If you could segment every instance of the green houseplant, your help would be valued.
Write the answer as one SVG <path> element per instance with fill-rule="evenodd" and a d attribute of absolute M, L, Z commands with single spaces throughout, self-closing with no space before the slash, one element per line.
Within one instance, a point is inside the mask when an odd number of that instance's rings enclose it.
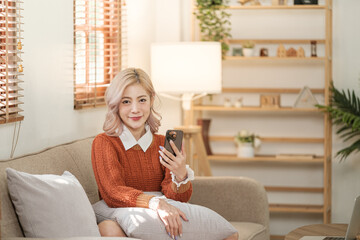
<path fill-rule="evenodd" d="M 243 55 L 247 57 L 253 56 L 253 54 L 255 43 L 253 41 L 247 40 L 249 41 L 246 41 L 242 43 L 243 51 Z"/>
<path fill-rule="evenodd" d="M 332 85 L 330 88 L 332 95 L 329 106 L 319 105 L 315 105 L 320 109 L 326 112 L 329 112 L 334 124 L 340 127 L 336 133 L 346 142 L 352 140 L 353 142 L 347 147 L 338 151 L 336 156 L 340 156 L 340 161 L 345 160 L 352 152 L 360 150 L 360 98 L 356 95 L 354 90 L 352 91 L 349 90 L 345 91 L 344 90 L 340 91 Z"/>
<path fill-rule="evenodd" d="M 230 33 L 231 30 L 229 18 L 232 15 L 225 11 L 225 9 L 229 0 L 197 0 L 197 9 L 194 13 L 196 17 L 199 21 L 199 25 L 201 33 L 201 41 L 216 41 L 221 42 L 222 52 L 223 57 L 229 49 L 228 38 L 232 37 Z"/>

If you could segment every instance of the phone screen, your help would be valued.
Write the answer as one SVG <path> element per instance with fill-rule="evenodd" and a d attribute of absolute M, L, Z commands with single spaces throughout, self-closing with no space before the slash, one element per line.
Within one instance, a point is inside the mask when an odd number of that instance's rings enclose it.
<path fill-rule="evenodd" d="M 167 130 L 165 138 L 165 141 L 164 145 L 165 149 L 166 149 L 174 155 L 176 156 L 176 155 L 173 150 L 169 142 L 171 139 L 175 144 L 175 146 L 179 149 L 177 150 L 181 151 L 181 148 L 183 136 L 183 131 L 179 130 Z"/>

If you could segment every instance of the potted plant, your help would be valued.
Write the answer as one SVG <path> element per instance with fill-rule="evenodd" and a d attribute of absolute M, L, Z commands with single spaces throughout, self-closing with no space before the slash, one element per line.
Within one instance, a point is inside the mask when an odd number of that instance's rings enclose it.
<path fill-rule="evenodd" d="M 253 56 L 254 52 L 254 48 L 255 44 L 253 41 L 246 41 L 242 43 L 243 50 L 243 54 L 246 58 L 247 57 Z"/>
<path fill-rule="evenodd" d="M 217 41 L 221 43 L 222 51 L 222 56 L 224 56 L 229 49 L 229 44 L 227 39 L 231 37 L 230 31 L 231 31 L 230 23 L 229 19 L 231 15 L 225 11 L 225 9 L 229 0 L 197 0 L 197 9 L 194 13 L 196 17 L 199 21 L 199 25 L 201 33 L 201 41 Z"/>
<path fill-rule="evenodd" d="M 352 140 L 352 143 L 347 147 L 338 151 L 336 156 L 340 156 L 340 161 L 345 160 L 349 155 L 355 151 L 359 151 L 360 149 L 360 98 L 356 95 L 354 90 L 350 92 L 350 90 L 344 91 L 345 90 L 340 91 L 333 86 L 335 85 L 331 85 L 330 90 L 332 93 L 329 106 L 326 106 L 317 104 L 316 106 L 320 109 L 326 112 L 329 112 L 334 124 L 340 127 L 336 133 L 346 142 Z"/>
<path fill-rule="evenodd" d="M 259 148 L 261 144 L 261 141 L 259 137 L 251 133 L 246 130 L 241 130 L 235 137 L 235 141 L 237 145 L 237 156 L 240 157 L 247 157 L 249 158 L 254 157 L 254 150 L 255 148 Z"/>

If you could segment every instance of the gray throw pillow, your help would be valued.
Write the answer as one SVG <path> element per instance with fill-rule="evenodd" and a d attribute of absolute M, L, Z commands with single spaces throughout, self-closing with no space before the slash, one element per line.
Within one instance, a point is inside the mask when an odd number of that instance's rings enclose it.
<path fill-rule="evenodd" d="M 156 211 L 145 208 L 109 208 L 105 202 L 102 200 L 93 205 L 94 210 L 97 217 L 98 222 L 109 219 L 117 221 L 126 234 L 130 237 L 139 238 L 145 240 L 168 240 L 170 239 L 165 230 L 165 226 L 158 216 Z M 200 240 L 216 240 L 223 239 L 233 234 L 237 231 L 227 220 L 209 208 L 197 205 L 175 201 L 170 199 L 166 199 L 167 202 L 183 211 L 189 220 L 188 222 L 182 220 L 183 230 L 183 234 L 180 240 L 191 240 L 195 239 Z"/>
<path fill-rule="evenodd" d="M 94 212 L 85 192 L 78 180 L 70 172 L 66 171 L 61 176 L 49 174 L 39 175 L 34 175 L 7 168 L 6 170 L 9 193 L 23 230 L 26 237 L 39 238 L 61 238 L 83 236 L 87 237 L 92 236 L 96 237 L 100 236 Z"/>

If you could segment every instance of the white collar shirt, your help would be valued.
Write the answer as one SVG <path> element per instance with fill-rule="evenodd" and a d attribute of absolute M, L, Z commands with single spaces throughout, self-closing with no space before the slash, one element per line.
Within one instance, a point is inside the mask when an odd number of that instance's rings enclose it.
<path fill-rule="evenodd" d="M 153 135 L 150 130 L 150 126 L 146 124 L 145 127 L 146 133 L 137 141 L 128 128 L 124 125 L 123 126 L 123 130 L 120 136 L 120 138 L 123 144 L 126 151 L 134 146 L 138 144 L 145 153 L 148 148 L 149 148 L 151 144 L 153 139 Z"/>

